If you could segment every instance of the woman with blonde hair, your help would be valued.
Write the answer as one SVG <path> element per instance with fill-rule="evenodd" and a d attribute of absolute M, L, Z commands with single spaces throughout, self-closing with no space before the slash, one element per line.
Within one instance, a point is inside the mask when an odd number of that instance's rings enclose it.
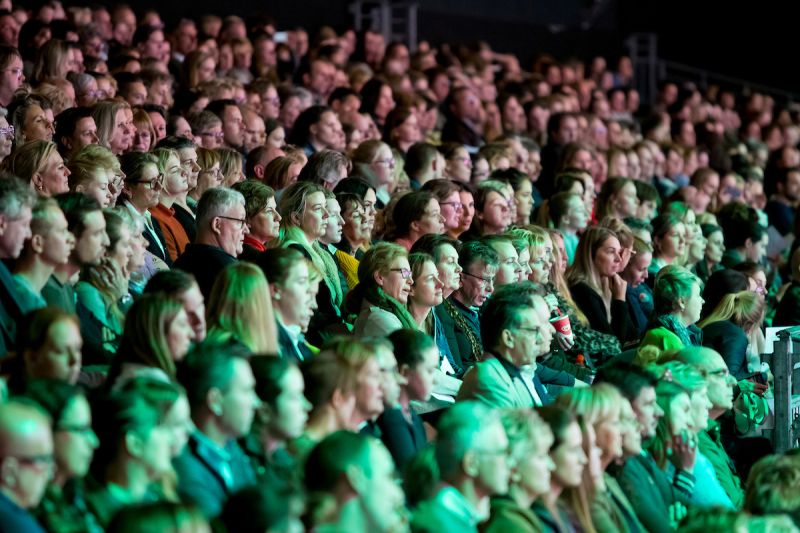
<path fill-rule="evenodd" d="M 235 150 L 228 148 L 217 148 L 216 150 L 220 159 L 220 171 L 222 175 L 222 185 L 226 187 L 230 187 L 234 184 L 245 180 L 243 169 L 244 160 L 241 153 Z"/>
<path fill-rule="evenodd" d="M 554 440 L 552 432 L 535 411 L 524 409 L 506 409 L 501 414 L 500 419 L 508 439 L 508 463 L 510 474 L 508 494 L 493 496 L 491 500 L 491 507 L 489 519 L 482 527 L 483 533 L 504 533 L 510 531 L 529 533 L 537 533 L 544 530 L 542 523 L 530 509 L 534 502 L 550 490 L 551 471 L 556 467 L 548 454 Z"/>
<path fill-rule="evenodd" d="M 763 296 L 751 291 L 743 291 L 725 295 L 712 313 L 697 324 L 703 331 L 703 345 L 719 352 L 725 361 L 732 376 L 739 380 L 745 379 L 752 374 L 759 371 L 761 366 L 757 346 L 753 341 L 753 334 L 761 328 L 765 312 L 765 301 Z"/>
<path fill-rule="evenodd" d="M 280 247 L 297 249 L 312 263 L 322 276 L 323 280 L 316 298 L 317 306 L 309 325 L 309 339 L 312 344 L 321 345 L 324 338 L 335 333 L 350 333 L 340 309 L 343 301 L 343 292 L 337 267 L 332 255 L 321 246 L 320 239 L 325 235 L 329 217 L 324 187 L 310 182 L 298 182 L 284 190 L 277 207 L 281 220 Z"/>
<path fill-rule="evenodd" d="M 304 158 L 300 158 L 300 154 L 288 154 L 284 156 L 277 157 L 268 163 L 264 170 L 264 183 L 277 191 L 283 190 L 296 182 L 301 171 L 304 165 Z"/>
<path fill-rule="evenodd" d="M 58 39 L 50 39 L 38 50 L 32 73 L 32 82 L 38 83 L 66 78 L 70 68 L 70 46 L 66 41 Z"/>
<path fill-rule="evenodd" d="M 188 196 L 196 203 L 207 189 L 222 185 L 223 175 L 220 169 L 220 156 L 217 150 L 199 147 L 196 149 L 197 157 L 197 163 L 200 168 L 196 187 L 189 191 Z"/>
<path fill-rule="evenodd" d="M 576 489 L 569 489 L 565 495 L 573 507 L 584 508 L 588 505 L 594 529 L 599 532 L 632 532 L 645 531 L 618 482 L 605 471 L 612 464 L 623 459 L 623 437 L 621 425 L 621 416 L 624 405 L 627 401 L 615 387 L 607 383 L 601 383 L 588 388 L 573 388 L 560 395 L 556 400 L 556 404 L 569 409 L 581 418 L 585 426 L 584 433 L 589 429 L 594 432 L 596 445 L 596 456 L 592 457 L 590 450 L 585 450 L 589 456 L 589 466 L 584 473 L 584 483 Z"/>
<path fill-rule="evenodd" d="M 102 208 L 111 207 L 113 195 L 111 189 L 116 177 L 115 169 L 111 164 L 111 159 L 116 160 L 111 152 L 105 147 L 98 145 L 88 145 L 83 148 L 71 159 L 67 165 L 71 173 L 68 180 L 70 190 L 83 193 L 96 199 Z"/>
<path fill-rule="evenodd" d="M 116 100 L 107 100 L 95 104 L 92 109 L 92 117 L 97 125 L 97 137 L 99 144 L 109 149 L 114 155 L 118 156 L 129 149 L 133 141 L 133 125 L 128 115 L 131 111 L 131 107 L 127 102 Z"/>
<path fill-rule="evenodd" d="M 58 152 L 56 144 L 48 141 L 32 141 L 16 148 L 3 162 L 2 167 L 4 171 L 20 178 L 30 183 L 31 188 L 40 196 L 48 197 L 69 191 L 69 181 L 70 171 L 64 163 L 63 159 Z"/>
<path fill-rule="evenodd" d="M 181 86 L 187 89 L 196 89 L 199 84 L 214 80 L 216 76 L 216 60 L 214 55 L 198 50 L 188 54 L 181 68 Z"/>
<path fill-rule="evenodd" d="M 8 120 L 14 128 L 14 146 L 20 146 L 27 142 L 38 140 L 52 141 L 55 132 L 54 125 L 54 118 L 51 101 L 40 95 L 23 93 L 12 100 L 8 107 Z"/>
<path fill-rule="evenodd" d="M 573 265 L 567 271 L 567 279 L 572 296 L 577 305 L 586 316 L 592 328 L 601 332 L 615 335 L 623 345 L 629 339 L 629 335 L 632 330 L 626 302 L 627 283 L 619 276 L 620 266 L 622 262 L 622 248 L 616 233 L 606 227 L 594 226 L 586 230 L 579 242 Z"/>
<path fill-rule="evenodd" d="M 209 338 L 237 342 L 243 345 L 254 354 L 278 354 L 276 323 L 272 308 L 270 292 L 266 278 L 260 269 L 251 263 L 240 262 L 229 266 L 218 275 L 211 292 L 206 310 Z"/>
<path fill-rule="evenodd" d="M 156 132 L 149 114 L 144 109 L 137 107 L 133 112 L 133 141 L 131 147 L 131 151 L 146 152 L 152 150 L 156 143 Z"/>

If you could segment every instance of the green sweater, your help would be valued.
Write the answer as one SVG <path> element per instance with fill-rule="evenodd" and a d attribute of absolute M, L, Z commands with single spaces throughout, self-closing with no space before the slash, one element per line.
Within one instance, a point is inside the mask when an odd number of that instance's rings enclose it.
<path fill-rule="evenodd" d="M 713 466 L 717 479 L 735 507 L 740 510 L 743 504 L 744 494 L 740 480 L 735 470 L 735 466 L 721 444 L 719 423 L 709 418 L 707 429 L 698 434 L 698 450 L 709 459 Z"/>

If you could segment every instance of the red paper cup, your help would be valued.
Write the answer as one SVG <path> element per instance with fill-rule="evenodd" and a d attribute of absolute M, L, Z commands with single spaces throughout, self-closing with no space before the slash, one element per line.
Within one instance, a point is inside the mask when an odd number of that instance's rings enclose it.
<path fill-rule="evenodd" d="M 550 322 L 556 331 L 556 332 L 565 336 L 568 336 L 572 334 L 570 320 L 568 316 L 564 315 L 550 320 Z"/>

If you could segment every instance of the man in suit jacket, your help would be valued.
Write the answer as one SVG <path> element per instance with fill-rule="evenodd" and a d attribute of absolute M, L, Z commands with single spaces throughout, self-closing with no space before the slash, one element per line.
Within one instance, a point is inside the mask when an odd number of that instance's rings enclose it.
<path fill-rule="evenodd" d="M 550 398 L 536 374 L 535 367 L 536 359 L 546 351 L 545 346 L 549 346 L 551 338 L 551 326 L 537 311 L 534 305 L 537 296 L 532 299 L 526 292 L 509 290 L 497 294 L 489 300 L 481 316 L 481 335 L 489 356 L 466 373 L 457 400 L 473 399 L 494 407 L 534 407 L 549 403 Z"/>
<path fill-rule="evenodd" d="M 182 454 L 175 459 L 174 464 L 179 480 L 178 491 L 183 501 L 194 504 L 209 518 L 217 516 L 229 496 L 239 490 L 255 483 L 255 475 L 249 460 L 237 443 L 237 439 L 249 434 L 257 403 L 254 389 L 255 381 L 249 362 L 245 358 L 232 355 L 228 347 L 199 344 L 193 349 L 182 362 L 178 370 L 179 381 L 186 387 L 192 415 L 196 428 Z"/>
<path fill-rule="evenodd" d="M 4 354 L 14 348 L 16 339 L 16 325 L 20 319 L 22 314 L 20 297 L 17 292 L 15 283 L 5 261 L 13 260 L 19 257 L 26 239 L 31 236 L 30 224 L 32 216 L 32 209 L 35 199 L 34 195 L 29 187 L 17 178 L 5 178 L 0 181 L 0 354 Z"/>

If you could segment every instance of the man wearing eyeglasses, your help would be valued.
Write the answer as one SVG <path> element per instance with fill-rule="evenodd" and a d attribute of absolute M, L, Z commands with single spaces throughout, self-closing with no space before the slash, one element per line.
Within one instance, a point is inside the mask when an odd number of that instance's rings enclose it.
<path fill-rule="evenodd" d="M 39 505 L 47 485 L 53 475 L 53 439 L 49 417 L 41 410 L 33 405 L 11 401 L 0 406 L 0 532 L 9 532 L 44 533 L 43 529 L 28 512 Z"/>
<path fill-rule="evenodd" d="M 250 232 L 246 220 L 245 200 L 241 193 L 225 187 L 209 188 L 201 197 L 197 207 L 197 233 L 195 241 L 187 246 L 183 253 L 174 264 L 174 268 L 180 269 L 194 275 L 204 297 L 208 301 L 215 280 L 219 272 L 229 265 L 235 263 L 243 248 L 244 236 Z"/>
<path fill-rule="evenodd" d="M 536 360 L 542 353 L 542 338 L 547 335 L 546 328 L 552 327 L 536 312 L 530 296 L 521 291 L 503 291 L 490 299 L 482 313 L 480 323 L 483 343 L 486 348 L 485 358 L 466 373 L 457 400 L 475 400 L 497 408 L 525 408 L 545 405 L 550 402 L 550 397 L 535 372 Z"/>

